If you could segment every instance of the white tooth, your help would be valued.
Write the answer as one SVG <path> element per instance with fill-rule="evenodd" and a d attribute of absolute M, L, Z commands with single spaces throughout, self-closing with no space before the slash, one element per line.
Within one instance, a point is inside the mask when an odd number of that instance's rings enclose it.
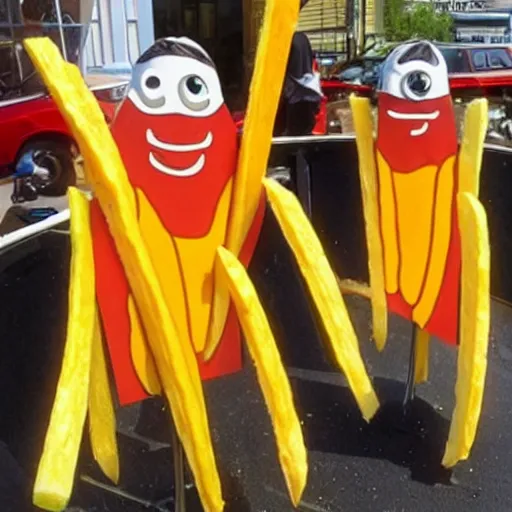
<path fill-rule="evenodd" d="M 202 150 L 206 149 L 210 147 L 213 141 L 213 137 L 212 132 L 208 132 L 203 141 L 198 143 L 190 144 L 176 144 L 166 143 L 156 138 L 156 137 L 151 129 L 147 129 L 146 134 L 146 138 L 148 143 L 153 146 L 161 150 L 172 152 L 189 152 Z"/>
<path fill-rule="evenodd" d="M 440 113 L 439 110 L 429 113 L 406 113 L 396 112 L 388 109 L 387 114 L 392 118 L 400 120 L 434 120 L 438 118 Z"/>
<path fill-rule="evenodd" d="M 205 155 L 203 154 L 199 157 L 195 164 L 185 169 L 177 169 L 171 168 L 163 164 L 156 159 L 154 155 L 150 151 L 149 156 L 149 161 L 152 166 L 159 171 L 163 173 L 171 176 L 180 177 L 190 177 L 195 175 L 201 171 L 204 166 L 205 162 Z"/>
<path fill-rule="evenodd" d="M 428 122 L 424 122 L 421 128 L 411 130 L 410 135 L 413 136 L 419 136 L 427 132 L 429 125 L 429 123 Z"/>

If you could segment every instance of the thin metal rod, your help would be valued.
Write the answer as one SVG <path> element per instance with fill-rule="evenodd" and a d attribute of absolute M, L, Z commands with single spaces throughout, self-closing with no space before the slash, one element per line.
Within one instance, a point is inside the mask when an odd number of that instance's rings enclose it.
<path fill-rule="evenodd" d="M 416 355 L 417 335 L 418 326 L 413 323 L 413 324 L 410 353 L 409 360 L 409 366 L 404 398 L 403 401 L 403 406 L 404 412 L 410 404 L 414 398 L 415 388 L 414 378 L 415 378 Z"/>
<path fill-rule="evenodd" d="M 16 230 L 0 237 L 0 251 L 8 247 L 25 240 L 33 236 L 35 236 L 56 226 L 69 220 L 70 218 L 70 209 L 66 209 L 43 220 Z"/>
<path fill-rule="evenodd" d="M 64 30 L 62 24 L 62 14 L 61 9 L 60 0 L 54 0 L 54 4 L 57 18 L 57 21 L 59 25 L 59 32 L 62 48 L 62 54 L 64 58 L 64 60 L 68 61 L 66 43 L 65 44 Z"/>
<path fill-rule="evenodd" d="M 311 173 L 309 165 L 302 150 L 298 150 L 296 158 L 296 173 L 297 195 L 308 218 L 311 219 L 312 212 L 311 195 Z"/>
<path fill-rule="evenodd" d="M 172 440 L 173 462 L 175 489 L 175 512 L 186 512 L 185 484 L 185 475 L 184 460 L 183 447 L 179 439 L 174 422 L 171 416 L 172 432 Z"/>

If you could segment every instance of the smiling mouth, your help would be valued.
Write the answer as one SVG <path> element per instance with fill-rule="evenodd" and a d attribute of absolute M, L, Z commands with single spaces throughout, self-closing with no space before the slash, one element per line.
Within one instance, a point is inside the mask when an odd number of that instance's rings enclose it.
<path fill-rule="evenodd" d="M 388 110 L 387 114 L 394 119 L 400 120 L 419 121 L 424 121 L 421 127 L 410 131 L 410 136 L 419 136 L 425 134 L 428 130 L 429 126 L 429 122 L 438 118 L 440 113 L 439 110 L 434 111 L 429 113 L 405 113 L 397 112 L 392 110 Z"/>
<path fill-rule="evenodd" d="M 175 153 L 186 153 L 204 150 L 208 149 L 211 145 L 213 141 L 213 136 L 211 132 L 207 133 L 202 142 L 190 144 L 175 144 L 163 142 L 156 137 L 151 129 L 146 130 L 146 139 L 149 144 L 159 150 Z M 149 162 L 158 171 L 168 175 L 180 177 L 187 177 L 194 176 L 202 170 L 205 164 L 206 159 L 204 153 L 200 155 L 195 163 L 189 167 L 181 169 L 172 168 L 164 164 L 157 159 L 153 152 L 149 152 Z"/>

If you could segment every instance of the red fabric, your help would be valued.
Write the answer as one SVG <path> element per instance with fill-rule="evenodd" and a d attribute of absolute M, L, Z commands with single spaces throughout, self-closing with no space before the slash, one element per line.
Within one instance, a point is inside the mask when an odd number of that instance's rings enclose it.
<path fill-rule="evenodd" d="M 138 111 L 130 100 L 125 100 L 114 121 L 112 130 L 125 164 L 132 187 L 141 188 L 171 235 L 178 237 L 200 237 L 207 234 L 213 221 L 218 202 L 227 182 L 235 174 L 238 154 L 235 124 L 225 106 L 209 118 L 190 118 L 182 116 L 148 116 Z M 148 396 L 138 378 L 131 358 L 130 341 L 131 328 L 128 310 L 129 285 L 105 219 L 98 203 L 94 200 L 91 214 L 96 272 L 96 284 L 98 300 L 111 359 L 120 403 L 124 405 L 142 400 Z M 231 305 L 221 343 L 211 360 L 207 362 L 198 357 L 199 368 L 202 379 L 209 379 L 238 371 L 242 368 L 242 352 L 240 330 L 235 308 Z M 146 142 L 146 132 L 150 127 L 158 139 L 169 144 L 192 144 L 201 142 L 209 131 L 214 135 L 212 145 L 207 149 L 187 153 L 181 152 L 158 151 Z M 150 150 L 165 165 L 175 168 L 184 168 L 190 166 L 204 153 L 206 157 L 205 166 L 198 174 L 189 178 L 169 176 L 154 169 L 149 162 Z M 261 203 L 240 255 L 241 262 L 248 266 L 259 236 L 263 218 L 265 203 L 263 196 Z"/>
<path fill-rule="evenodd" d="M 236 127 L 225 104 L 212 116 L 205 118 L 196 118 L 179 115 L 147 115 L 138 110 L 130 100 L 126 99 L 119 109 L 112 125 L 112 131 L 119 148 L 133 187 L 140 188 L 158 213 L 166 229 L 175 237 L 189 238 L 200 238 L 209 232 L 220 197 L 228 181 L 235 173 L 238 153 Z M 210 131 L 214 140 L 209 148 L 190 152 L 173 152 L 156 149 L 146 141 L 146 133 L 148 129 L 152 130 L 157 139 L 168 144 L 194 144 L 202 142 Z M 151 151 L 162 164 L 172 168 L 186 168 L 192 166 L 203 153 L 205 157 L 205 167 L 196 175 L 189 177 L 174 177 L 158 171 L 148 162 Z"/>
<path fill-rule="evenodd" d="M 438 99 L 413 102 L 382 93 L 379 96 L 379 108 L 377 148 L 393 171 L 407 173 L 413 172 L 424 166 L 433 165 L 440 167 L 448 158 L 457 154 L 458 148 L 455 119 L 451 98 L 447 96 Z M 458 335 L 459 300 L 461 251 L 456 209 L 457 173 L 458 167 L 456 162 L 454 171 L 455 175 L 454 191 L 452 201 L 452 234 L 448 251 L 444 275 L 438 298 L 432 314 L 425 327 L 428 332 L 449 344 L 456 344 Z M 388 109 L 400 113 L 428 113 L 439 111 L 439 118 L 429 121 L 429 127 L 425 134 L 414 137 L 410 135 L 410 131 L 421 127 L 424 120 L 405 120 L 395 119 L 387 115 Z M 388 306 L 391 311 L 408 319 L 412 318 L 412 307 L 405 302 L 400 292 L 388 295 Z"/>

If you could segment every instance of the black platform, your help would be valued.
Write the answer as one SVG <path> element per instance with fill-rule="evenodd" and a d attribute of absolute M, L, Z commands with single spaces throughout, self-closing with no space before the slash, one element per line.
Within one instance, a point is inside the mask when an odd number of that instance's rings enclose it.
<path fill-rule="evenodd" d="M 379 355 L 369 341 L 370 312 L 367 302 L 359 297 L 347 299 L 368 369 L 384 407 L 369 426 L 361 418 L 354 401 L 327 354 L 297 270 L 273 217 L 268 213 L 250 272 L 269 316 L 289 373 L 309 452 L 309 480 L 299 510 L 319 512 L 455 511 L 512 511 L 512 392 L 512 311 L 504 303 L 493 302 L 488 374 L 482 419 L 470 461 L 459 464 L 451 474 L 440 466 L 453 406 L 456 363 L 456 351 L 436 342 L 432 343 L 430 382 L 419 387 L 408 421 L 401 420 L 399 404 L 404 392 L 411 328 L 407 322 L 393 316 L 387 348 Z M 31 512 L 30 494 L 52 404 L 62 356 L 66 323 L 70 241 L 65 234 L 52 232 L 37 237 L 0 256 L 0 325 L 2 329 L 0 348 L 0 512 Z M 242 373 L 205 384 L 209 416 L 228 512 L 278 512 L 292 510 L 277 461 L 273 433 L 251 363 L 248 359 Z M 168 414 L 161 400 L 150 400 L 142 404 L 117 411 L 122 480 L 116 489 L 102 477 L 91 456 L 85 435 L 70 511 L 174 511 L 172 458 Z M 346 201 L 322 191 L 322 183 L 313 181 L 313 218 L 335 267 L 345 277 L 362 277 L 364 257 L 361 251 L 358 215 Z M 197 512 L 201 510 L 189 476 L 187 511 Z M 328 207 L 341 209 L 337 223 L 327 211 Z M 354 193 L 354 181 L 345 181 L 350 198 Z M 497 262 L 505 256 L 496 249 Z M 324 176 L 336 176 L 326 168 Z"/>

